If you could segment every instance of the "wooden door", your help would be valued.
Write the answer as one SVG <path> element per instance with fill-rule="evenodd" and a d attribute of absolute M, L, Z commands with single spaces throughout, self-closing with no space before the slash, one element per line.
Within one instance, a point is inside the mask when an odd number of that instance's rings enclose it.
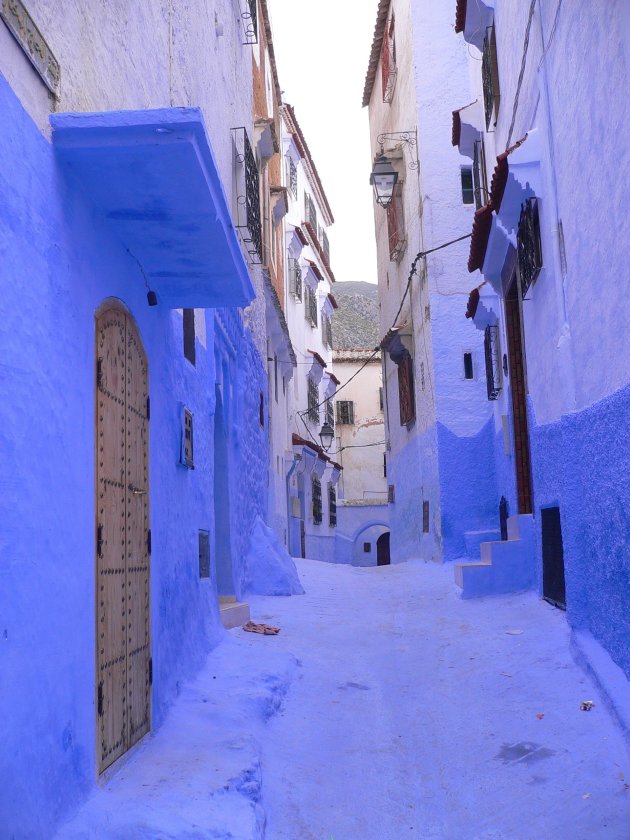
<path fill-rule="evenodd" d="M 390 532 L 385 532 L 379 536 L 376 543 L 377 551 L 377 564 L 378 566 L 390 564 Z"/>
<path fill-rule="evenodd" d="M 505 300 L 510 383 L 515 453 L 515 463 L 519 514 L 532 513 L 532 493 L 531 470 L 526 395 L 524 352 L 522 334 L 520 304 L 516 276 L 514 278 Z"/>
<path fill-rule="evenodd" d="M 99 772 L 103 771 L 150 729 L 150 695 L 151 673 L 149 589 L 149 556 L 150 552 L 148 450 L 148 374 L 146 357 L 133 322 L 122 309 L 110 308 L 98 316 L 96 326 L 97 348 L 96 430 L 97 450 L 96 477 L 97 495 L 96 518 L 97 553 L 97 695 Z"/>

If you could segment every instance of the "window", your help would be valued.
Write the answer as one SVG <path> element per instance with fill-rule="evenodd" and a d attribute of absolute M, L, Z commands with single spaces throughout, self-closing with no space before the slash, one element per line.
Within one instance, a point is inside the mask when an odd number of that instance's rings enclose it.
<path fill-rule="evenodd" d="M 543 265 L 538 204 L 538 199 L 533 197 L 526 200 L 522 206 L 517 232 L 517 252 L 522 294 L 524 296 L 538 276 Z"/>
<path fill-rule="evenodd" d="M 387 478 L 387 458 L 386 453 L 383 453 L 383 477 Z"/>
<path fill-rule="evenodd" d="M 424 391 L 425 389 L 425 373 L 424 362 L 420 362 L 420 374 L 421 390 Z"/>
<path fill-rule="evenodd" d="M 353 401 L 336 401 L 337 413 L 337 423 L 341 425 L 354 425 L 354 405 Z"/>
<path fill-rule="evenodd" d="M 304 199 L 305 197 L 305 223 L 311 226 L 312 230 L 312 234 L 314 238 L 317 238 L 318 224 L 316 208 L 311 196 L 305 192 Z"/>
<path fill-rule="evenodd" d="M 485 154 L 485 148 L 483 139 L 475 140 L 473 152 L 473 176 L 474 196 L 476 209 L 480 209 L 487 203 L 489 195 L 488 191 Z"/>
<path fill-rule="evenodd" d="M 325 230 L 323 228 L 321 231 L 321 242 L 323 253 L 325 265 L 330 268 L 330 249 L 329 240 Z"/>
<path fill-rule="evenodd" d="M 321 484 L 320 479 L 316 476 L 312 476 L 311 482 L 312 498 L 312 515 L 314 524 L 321 524 L 322 520 L 322 505 Z"/>
<path fill-rule="evenodd" d="M 308 419 L 315 423 L 319 422 L 319 416 L 318 405 L 319 401 L 318 384 L 310 377 L 307 378 L 307 413 Z"/>
<path fill-rule="evenodd" d="M 337 523 L 336 500 L 336 491 L 334 486 L 331 482 L 328 485 L 329 509 L 329 525 L 332 527 L 336 527 Z"/>
<path fill-rule="evenodd" d="M 379 387 L 379 409 L 382 411 L 384 408 L 384 402 L 383 387 Z"/>
<path fill-rule="evenodd" d="M 496 122 L 500 100 L 495 30 L 493 25 L 487 28 L 484 40 L 482 58 L 482 79 L 486 127 L 489 131 L 494 113 L 494 126 Z"/>
<path fill-rule="evenodd" d="M 501 367 L 498 330 L 498 324 L 493 325 L 488 325 L 485 330 L 484 343 L 486 373 L 487 391 L 488 400 L 496 400 L 501 390 Z"/>
<path fill-rule="evenodd" d="M 236 201 L 237 219 L 236 226 L 247 249 L 251 262 L 259 265 L 263 255 L 262 238 L 262 225 L 260 195 L 260 182 L 258 168 L 246 130 L 242 127 L 232 129 L 234 139 L 236 164 L 235 170 L 236 186 Z"/>
<path fill-rule="evenodd" d="M 393 15 L 386 25 L 381 46 L 382 97 L 384 102 L 390 103 L 392 101 L 397 75 L 394 16 Z"/>
<path fill-rule="evenodd" d="M 363 549 L 364 553 L 370 553 L 371 551 L 371 543 L 369 542 L 364 542 L 363 545 Z"/>
<path fill-rule="evenodd" d="M 398 363 L 398 375 L 400 422 L 401 425 L 407 425 L 415 419 L 415 404 L 413 378 L 413 365 L 411 357 L 406 350 Z"/>
<path fill-rule="evenodd" d="M 387 209 L 388 234 L 390 259 L 397 262 L 401 259 L 405 249 L 406 240 L 404 220 L 402 195 L 403 185 L 399 180 L 395 186 L 392 200 Z"/>
<path fill-rule="evenodd" d="M 289 155 L 287 165 L 287 181 L 288 189 L 295 199 L 297 199 L 298 193 L 298 178 L 297 167 L 293 159 Z"/>
<path fill-rule="evenodd" d="M 278 361 L 277 354 L 274 354 L 274 393 L 276 404 L 278 401 Z"/>
<path fill-rule="evenodd" d="M 429 533 L 430 528 L 429 515 L 429 501 L 424 499 L 423 504 L 423 533 Z"/>
<path fill-rule="evenodd" d="M 307 285 L 304 289 L 305 317 L 312 327 L 317 327 L 318 323 L 317 298 L 317 293 Z"/>
<path fill-rule="evenodd" d="M 182 407 L 182 427 L 181 436 L 180 463 L 189 469 L 194 469 L 193 432 L 193 416 L 191 411 L 187 407 Z"/>
<path fill-rule="evenodd" d="M 326 417 L 326 422 L 333 428 L 335 424 L 334 417 L 334 407 L 332 402 L 329 398 L 325 403 Z"/>
<path fill-rule="evenodd" d="M 460 172 L 461 180 L 462 202 L 467 205 L 475 203 L 474 202 L 473 171 L 471 167 L 461 167 Z"/>
<path fill-rule="evenodd" d="M 332 337 L 332 319 L 326 314 L 322 313 L 322 338 L 324 346 L 332 349 L 333 344 Z"/>
<path fill-rule="evenodd" d="M 209 542 L 209 532 L 201 529 L 198 533 L 199 565 L 199 578 L 210 578 L 210 565 Z"/>
<path fill-rule="evenodd" d="M 388 485 L 388 503 L 393 504 L 395 501 L 395 486 L 393 485 Z"/>
<path fill-rule="evenodd" d="M 184 355 L 186 359 L 194 365 L 196 364 L 195 332 L 194 313 L 194 309 L 183 309 L 183 333 Z"/>
<path fill-rule="evenodd" d="M 264 427 L 265 423 L 264 399 L 264 395 L 262 391 L 259 394 L 259 423 L 261 427 Z"/>
<path fill-rule="evenodd" d="M 302 272 L 301 267 L 297 259 L 289 257 L 288 262 L 289 290 L 296 300 L 301 301 L 303 296 L 302 281 Z"/>
<path fill-rule="evenodd" d="M 464 366 L 464 378 L 471 381 L 474 377 L 472 352 L 464 352 L 463 356 Z"/>

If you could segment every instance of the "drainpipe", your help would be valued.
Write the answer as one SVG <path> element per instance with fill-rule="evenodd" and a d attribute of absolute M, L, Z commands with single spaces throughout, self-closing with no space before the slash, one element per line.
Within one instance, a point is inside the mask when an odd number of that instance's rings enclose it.
<path fill-rule="evenodd" d="M 295 470 L 302 459 L 302 456 L 298 453 L 294 453 L 292 464 L 286 476 L 286 487 L 287 523 L 287 537 L 289 553 L 293 556 L 292 548 L 291 529 L 290 481 Z"/>

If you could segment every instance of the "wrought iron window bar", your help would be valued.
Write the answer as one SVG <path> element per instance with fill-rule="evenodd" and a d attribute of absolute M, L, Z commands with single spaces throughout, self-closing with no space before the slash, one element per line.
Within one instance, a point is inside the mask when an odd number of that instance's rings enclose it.
<path fill-rule="evenodd" d="M 298 176 L 297 167 L 291 156 L 288 159 L 288 189 L 296 200 L 298 196 Z"/>
<path fill-rule="evenodd" d="M 489 131 L 493 113 L 495 113 L 495 126 L 496 124 L 496 115 L 498 111 L 500 98 L 495 30 L 494 24 L 486 29 L 483 46 L 482 59 L 482 81 L 486 129 Z"/>
<path fill-rule="evenodd" d="M 517 252 L 522 296 L 524 297 L 531 286 L 537 278 L 543 265 L 538 202 L 537 197 L 531 197 L 522 204 L 517 233 Z"/>
<path fill-rule="evenodd" d="M 307 413 L 308 419 L 314 423 L 319 423 L 319 412 L 318 410 L 319 396 L 317 383 L 310 377 L 308 378 L 307 405 Z"/>
<path fill-rule="evenodd" d="M 289 289 L 297 301 L 302 301 L 303 295 L 302 272 L 301 266 L 297 259 L 290 257 L 288 262 L 289 280 Z"/>
<path fill-rule="evenodd" d="M 321 243 L 323 251 L 325 264 L 330 268 L 330 249 L 329 240 L 327 236 L 326 232 L 322 227 L 321 234 Z"/>
<path fill-rule="evenodd" d="M 312 492 L 312 515 L 314 524 L 321 524 L 322 520 L 322 506 L 321 483 L 320 479 L 316 476 L 312 476 L 311 484 Z"/>
<path fill-rule="evenodd" d="M 248 44 L 253 45 L 258 43 L 257 8 L 257 0 L 241 0 L 245 7 L 241 6 L 241 20 L 244 32 L 244 39 L 243 44 Z"/>
<path fill-rule="evenodd" d="M 245 127 L 232 128 L 235 150 L 236 206 L 237 214 L 236 225 L 253 264 L 261 264 L 263 250 L 262 239 L 262 226 L 260 206 L 260 182 L 258 169 L 250 142 Z"/>
<path fill-rule="evenodd" d="M 317 294 L 311 289 L 309 290 L 308 305 L 308 312 L 310 324 L 314 328 L 318 326 Z"/>
<path fill-rule="evenodd" d="M 385 29 L 381 50 L 382 95 L 384 103 L 391 103 L 393 96 L 397 78 L 396 54 L 394 32 L 394 18 L 392 17 L 388 22 Z"/>
<path fill-rule="evenodd" d="M 485 364 L 486 372 L 487 394 L 488 400 L 496 400 L 500 394 L 501 388 L 501 361 L 499 345 L 499 329 L 497 324 L 493 325 L 488 325 L 485 330 L 484 339 Z"/>
<path fill-rule="evenodd" d="M 353 401 L 345 401 L 341 400 L 336 402 L 337 422 L 340 425 L 354 425 L 354 405 Z"/>
<path fill-rule="evenodd" d="M 330 426 L 334 428 L 335 423 L 334 410 L 334 404 L 329 398 L 326 402 L 326 421 Z"/>
<path fill-rule="evenodd" d="M 473 157 L 473 186 L 474 190 L 475 206 L 477 210 L 486 205 L 489 199 L 489 194 L 487 180 L 484 141 L 480 139 L 474 142 Z"/>
<path fill-rule="evenodd" d="M 329 525 L 334 528 L 337 524 L 336 494 L 336 491 L 333 485 L 330 482 L 328 487 L 329 503 Z"/>
<path fill-rule="evenodd" d="M 317 237 L 318 226 L 317 213 L 313 199 L 309 194 L 305 193 L 305 222 L 312 226 L 314 236 Z"/>

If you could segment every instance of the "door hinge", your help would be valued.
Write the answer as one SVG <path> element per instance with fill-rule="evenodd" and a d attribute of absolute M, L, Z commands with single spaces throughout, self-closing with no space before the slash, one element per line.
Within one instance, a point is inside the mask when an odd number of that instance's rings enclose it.
<path fill-rule="evenodd" d="M 147 550 L 149 555 L 151 555 L 152 547 L 152 536 L 151 529 L 148 529 L 147 534 Z"/>
<path fill-rule="evenodd" d="M 102 361 L 102 357 L 99 357 L 97 361 L 97 387 L 102 387 L 103 381 Z"/>
<path fill-rule="evenodd" d="M 146 403 L 146 418 L 148 422 L 150 419 L 150 396 L 147 396 Z"/>
<path fill-rule="evenodd" d="M 153 681 L 153 669 L 152 656 L 149 660 L 149 684 L 152 685 Z"/>
<path fill-rule="evenodd" d="M 103 526 L 99 523 L 97 530 L 97 554 L 100 559 L 103 555 L 102 553 L 103 543 Z"/>
<path fill-rule="evenodd" d="M 103 712 L 103 684 L 101 681 L 98 685 L 98 716 L 102 718 Z"/>

